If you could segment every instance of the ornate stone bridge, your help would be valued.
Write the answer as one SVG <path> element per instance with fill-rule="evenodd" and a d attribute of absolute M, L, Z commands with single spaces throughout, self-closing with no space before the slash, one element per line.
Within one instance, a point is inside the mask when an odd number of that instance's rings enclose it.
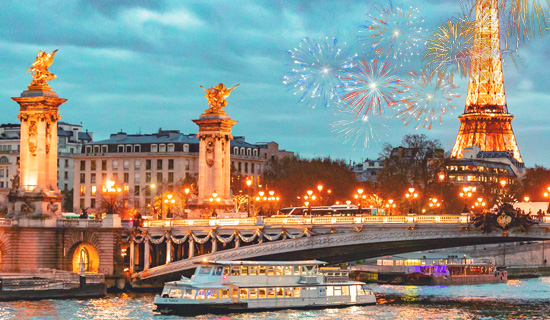
<path fill-rule="evenodd" d="M 403 216 L 280 218 L 215 219 L 146 221 L 140 233 L 128 234 L 125 239 L 130 242 L 130 261 L 135 261 L 130 266 L 134 286 L 152 286 L 161 284 L 165 281 L 178 279 L 182 275 L 189 275 L 195 267 L 194 263 L 203 259 L 214 260 L 288 260 L 317 259 L 333 263 L 338 263 L 386 255 L 434 249 L 481 244 L 550 239 L 550 216 L 545 216 L 539 223 L 532 226 L 525 233 L 515 227 L 505 232 L 500 229 L 484 233 L 473 226 L 467 215 L 417 216 Z"/>

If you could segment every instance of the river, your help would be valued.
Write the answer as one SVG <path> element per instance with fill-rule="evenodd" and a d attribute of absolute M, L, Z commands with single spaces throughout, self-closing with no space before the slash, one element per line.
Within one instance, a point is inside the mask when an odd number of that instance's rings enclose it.
<path fill-rule="evenodd" d="M 344 319 L 348 320 L 365 319 L 550 319 L 550 276 L 536 279 L 510 280 L 506 283 L 466 286 L 410 286 L 376 285 L 370 286 L 377 295 L 377 305 L 368 306 L 306 311 L 286 310 L 282 311 L 247 314 L 233 314 L 224 316 L 204 315 L 190 319 L 224 319 L 268 320 L 275 319 L 309 319 L 313 320 Z M 183 318 L 175 316 L 163 316 L 152 312 L 154 295 L 141 293 L 116 293 L 100 299 L 80 300 L 56 300 L 0 302 L 0 319 L 153 319 L 158 320 Z"/>

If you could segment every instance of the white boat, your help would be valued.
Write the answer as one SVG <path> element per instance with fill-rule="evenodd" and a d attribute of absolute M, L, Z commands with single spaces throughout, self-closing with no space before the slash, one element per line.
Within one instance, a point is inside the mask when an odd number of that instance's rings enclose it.
<path fill-rule="evenodd" d="M 318 267 L 326 262 L 314 260 L 305 261 L 203 261 L 199 263 L 194 275 L 190 278 L 182 277 L 180 281 L 169 282 L 165 284 L 162 294 L 155 297 L 154 303 L 158 312 L 165 314 L 194 315 L 212 313 L 216 314 L 284 309 L 306 309 L 375 304 L 376 299 L 372 291 L 365 288 L 364 282 L 348 281 L 348 271 L 331 268 L 324 270 Z"/>

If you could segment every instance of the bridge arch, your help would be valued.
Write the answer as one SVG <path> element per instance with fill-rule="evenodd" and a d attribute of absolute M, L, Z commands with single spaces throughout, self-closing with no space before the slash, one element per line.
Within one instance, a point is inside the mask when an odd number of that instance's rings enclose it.
<path fill-rule="evenodd" d="M 0 271 L 5 271 L 10 268 L 9 267 L 8 263 L 3 263 L 6 259 L 6 257 L 9 257 L 9 253 L 7 243 L 9 243 L 9 240 L 6 234 L 7 233 L 1 233 L 0 236 Z"/>
<path fill-rule="evenodd" d="M 71 259 L 70 270 L 74 272 L 79 273 L 83 268 L 85 272 L 92 273 L 99 273 L 99 262 L 100 262 L 98 250 L 91 244 L 86 242 L 79 242 L 74 245 L 69 251 L 68 257 Z"/>

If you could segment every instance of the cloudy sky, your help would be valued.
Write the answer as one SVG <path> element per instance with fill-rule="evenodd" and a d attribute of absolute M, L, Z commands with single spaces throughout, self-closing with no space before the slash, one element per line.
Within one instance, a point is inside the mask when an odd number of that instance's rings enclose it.
<path fill-rule="evenodd" d="M 151 133 L 160 129 L 178 129 L 185 133 L 195 133 L 199 130 L 193 122 L 208 106 L 201 86 L 212 87 L 221 82 L 229 86 L 240 84 L 228 99 L 227 113 L 240 122 L 233 127 L 233 135 L 244 135 L 249 142 L 277 141 L 281 148 L 293 151 L 305 157 L 324 156 L 356 161 L 377 156 L 384 141 L 398 146 L 404 134 L 423 133 L 442 142 L 446 150 L 451 150 L 460 124 L 457 118 L 463 111 L 466 92 L 465 79 L 457 79 L 459 97 L 453 102 L 458 109 L 444 117 L 442 125 L 436 125 L 430 130 L 415 130 L 395 117 L 387 120 L 379 133 L 383 140 L 377 143 L 374 139 L 368 148 L 343 142 L 330 128 L 336 119 L 331 109 L 307 107 L 281 81 L 290 70 L 287 51 L 298 46 L 302 38 L 335 37 L 341 42 L 357 48 L 358 28 L 366 22 L 368 12 L 375 12 L 374 3 L 385 4 L 387 0 L 337 1 L 285 1 L 277 0 L 255 1 L 236 0 L 226 1 L 134 1 L 130 0 L 8 1 L 0 12 L 1 27 L 0 32 L 0 93 L 3 111 L 0 115 L 0 123 L 17 122 L 18 105 L 9 98 L 18 96 L 32 80 L 26 72 L 39 50 L 51 51 L 60 49 L 50 70 L 59 77 L 49 83 L 59 96 L 69 100 L 59 108 L 63 122 L 82 123 L 84 128 L 94 133 L 94 140 L 108 139 L 109 134 L 122 130 L 128 133 Z M 519 49 L 521 62 L 518 68 L 509 63 L 504 66 L 505 85 L 509 110 L 515 117 L 512 123 L 521 153 L 527 166 L 539 165 L 550 166 L 550 116 L 547 110 L 550 103 L 548 61 L 550 54 L 548 39 L 533 39 Z M 417 6 L 425 28 L 432 30 L 460 11 L 456 0 L 404 0 L 396 3 L 404 7 Z M 412 62 L 409 69 L 419 68 L 420 62 Z"/>

